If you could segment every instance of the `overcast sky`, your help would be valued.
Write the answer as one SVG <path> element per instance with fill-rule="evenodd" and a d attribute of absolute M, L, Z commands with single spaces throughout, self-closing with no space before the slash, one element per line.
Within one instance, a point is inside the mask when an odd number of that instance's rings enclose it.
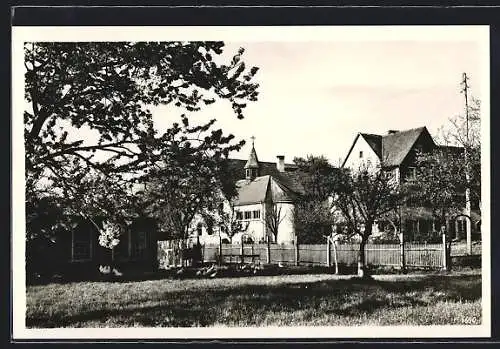
<path fill-rule="evenodd" d="M 255 144 L 259 159 L 265 161 L 275 161 L 277 155 L 285 155 L 287 161 L 291 161 L 294 156 L 324 155 L 337 165 L 339 158 L 344 158 L 357 132 L 384 134 L 389 129 L 402 130 L 426 125 L 433 136 L 453 116 L 463 111 L 464 97 L 460 92 L 460 82 L 464 71 L 470 76 L 471 93 L 480 96 L 481 64 L 484 60 L 477 41 L 392 41 L 336 42 L 227 42 L 225 54 L 232 55 L 240 46 L 245 48 L 244 60 L 247 65 L 260 67 L 256 80 L 260 83 L 259 101 L 248 104 L 245 120 L 237 120 L 232 114 L 228 104 L 220 104 L 202 112 L 198 118 L 215 117 L 220 127 L 236 136 L 248 140 L 245 148 L 233 157 L 246 158 L 249 151 L 251 135 L 256 137 Z M 160 107 L 154 110 L 155 119 L 159 128 L 170 123 L 169 115 L 173 115 L 167 107 Z"/>
<path fill-rule="evenodd" d="M 228 103 L 216 103 L 191 116 L 193 122 L 217 118 L 217 126 L 241 139 L 247 140 L 247 144 L 235 158 L 247 158 L 252 136 L 256 137 L 255 144 L 259 159 L 263 161 L 276 161 L 276 155 L 284 155 L 287 162 L 296 156 L 325 155 L 334 165 L 344 158 L 357 132 L 384 134 L 390 129 L 402 130 L 426 125 L 433 136 L 447 123 L 448 119 L 464 111 L 464 96 L 460 92 L 460 81 L 465 71 L 470 78 L 471 94 L 483 98 L 489 87 L 488 50 L 487 27 L 461 26 L 379 26 L 375 27 L 359 26 L 315 27 L 105 27 L 69 28 L 62 31 L 55 27 L 15 29 L 14 42 L 33 41 L 122 41 L 223 40 L 226 44 L 223 58 L 227 63 L 240 47 L 246 48 L 243 58 L 247 66 L 256 66 L 260 68 L 255 80 L 260 84 L 258 101 L 248 103 L 244 120 L 237 120 Z M 152 109 L 156 127 L 160 130 L 170 127 L 183 111 L 167 106 Z M 18 73 L 23 71 L 22 58 L 19 63 Z M 22 55 L 22 45 L 13 52 Z M 81 137 L 82 129 L 74 136 Z M 93 138 L 90 132 L 86 138 Z"/>

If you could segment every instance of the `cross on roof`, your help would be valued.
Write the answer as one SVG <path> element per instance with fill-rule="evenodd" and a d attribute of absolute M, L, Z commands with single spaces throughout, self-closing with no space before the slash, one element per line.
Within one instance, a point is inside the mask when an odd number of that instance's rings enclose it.
<path fill-rule="evenodd" d="M 251 136 L 250 138 L 252 139 L 252 146 L 254 146 L 255 136 Z"/>

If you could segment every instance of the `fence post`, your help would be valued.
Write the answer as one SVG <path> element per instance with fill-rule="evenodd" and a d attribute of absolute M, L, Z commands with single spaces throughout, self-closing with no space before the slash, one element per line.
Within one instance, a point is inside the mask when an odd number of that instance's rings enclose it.
<path fill-rule="evenodd" d="M 240 250 L 241 264 L 244 264 L 244 237 L 242 234 L 241 243 Z"/>
<path fill-rule="evenodd" d="M 399 233 L 400 247 L 400 267 L 402 272 L 404 273 L 406 272 L 405 259 L 405 248 L 404 237 L 402 232 Z"/>
<path fill-rule="evenodd" d="M 446 237 L 446 233 L 444 229 L 442 229 L 442 260 L 443 270 L 446 271 L 448 270 L 447 259 L 447 254 Z"/>
<path fill-rule="evenodd" d="M 205 264 L 205 252 L 206 254 L 205 248 L 205 244 L 203 245 L 202 246 L 201 255 L 202 253 L 201 259 L 201 263 L 204 264 Z"/>
<path fill-rule="evenodd" d="M 222 238 L 219 232 L 219 261 L 218 261 L 220 266 L 222 266 L 223 262 L 223 255 L 222 242 Z"/>
<path fill-rule="evenodd" d="M 339 274 L 338 264 L 337 251 L 336 245 L 336 241 L 335 240 L 332 242 L 334 254 L 335 272 L 335 274 Z"/>
<path fill-rule="evenodd" d="M 296 240 L 294 245 L 295 249 L 295 265 L 298 266 L 299 264 L 299 246 L 297 241 Z"/>
<path fill-rule="evenodd" d="M 270 243 L 270 239 L 268 234 L 267 239 L 267 256 L 266 254 L 267 260 L 267 264 L 270 264 L 271 262 L 271 258 Z"/>
<path fill-rule="evenodd" d="M 326 266 L 329 267 L 330 267 L 331 263 L 330 262 L 330 240 L 327 236 L 326 251 Z"/>

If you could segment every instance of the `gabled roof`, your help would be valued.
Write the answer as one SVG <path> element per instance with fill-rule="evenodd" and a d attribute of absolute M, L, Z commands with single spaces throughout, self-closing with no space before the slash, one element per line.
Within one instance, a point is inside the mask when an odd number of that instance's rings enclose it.
<path fill-rule="evenodd" d="M 273 202 L 296 202 L 299 197 L 298 193 L 295 192 L 277 179 L 278 178 L 270 177 L 270 181 L 271 197 Z"/>
<path fill-rule="evenodd" d="M 370 134 L 364 133 L 360 133 L 360 134 L 366 141 L 374 151 L 379 158 L 381 158 L 382 154 L 382 136 L 380 135 Z"/>
<path fill-rule="evenodd" d="M 238 194 L 232 203 L 236 206 L 246 205 L 250 204 L 261 203 L 267 200 L 270 200 L 275 203 L 278 202 L 295 202 L 298 198 L 299 194 L 295 192 L 277 179 L 269 175 L 258 177 L 252 180 L 245 179 L 237 181 L 236 184 Z"/>
<path fill-rule="evenodd" d="M 382 137 L 382 162 L 383 166 L 399 166 L 404 160 L 422 133 L 427 132 L 428 135 L 427 127 L 420 127 L 418 128 L 402 131 L 392 134 L 387 135 Z"/>
<path fill-rule="evenodd" d="M 294 164 L 286 163 L 285 166 L 286 172 L 282 173 L 278 171 L 277 166 L 275 162 L 269 162 L 259 161 L 258 163 L 260 176 L 270 175 L 278 177 L 283 173 L 286 177 L 299 167 Z M 237 159 L 228 159 L 229 167 L 235 178 L 240 179 L 245 179 L 245 167 L 247 160 Z"/>
<path fill-rule="evenodd" d="M 381 158 L 382 140 L 382 136 L 373 134 L 363 133 L 358 133 L 354 139 L 354 140 L 341 166 L 341 167 L 345 167 L 344 166 L 359 138 L 360 137 L 362 137 L 369 145 L 373 150 L 378 157 Z"/>
<path fill-rule="evenodd" d="M 414 145 L 422 134 L 426 133 L 432 141 L 432 138 L 425 127 L 419 127 L 382 136 L 382 135 L 369 134 L 365 133 L 358 133 L 344 161 L 343 167 L 359 137 L 363 137 L 381 160 L 382 166 L 387 167 L 399 166 L 403 162 Z"/>
<path fill-rule="evenodd" d="M 245 179 L 237 181 L 236 184 L 238 194 L 234 201 L 234 205 L 241 205 L 257 203 L 264 202 L 266 198 L 266 194 L 268 189 L 270 177 L 269 175 L 265 176 L 257 177 L 252 180 L 247 180 Z"/>

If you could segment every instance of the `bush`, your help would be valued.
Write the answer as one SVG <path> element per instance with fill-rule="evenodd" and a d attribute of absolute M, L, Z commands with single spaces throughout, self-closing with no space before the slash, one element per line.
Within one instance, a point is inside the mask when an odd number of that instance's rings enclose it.
<path fill-rule="evenodd" d="M 28 240 L 26 243 L 26 250 L 25 261 L 26 275 L 28 280 L 32 280 L 40 278 L 44 279 L 52 277 L 55 273 L 61 273 L 64 263 L 64 256 L 60 246 L 53 240 L 41 236 Z"/>

